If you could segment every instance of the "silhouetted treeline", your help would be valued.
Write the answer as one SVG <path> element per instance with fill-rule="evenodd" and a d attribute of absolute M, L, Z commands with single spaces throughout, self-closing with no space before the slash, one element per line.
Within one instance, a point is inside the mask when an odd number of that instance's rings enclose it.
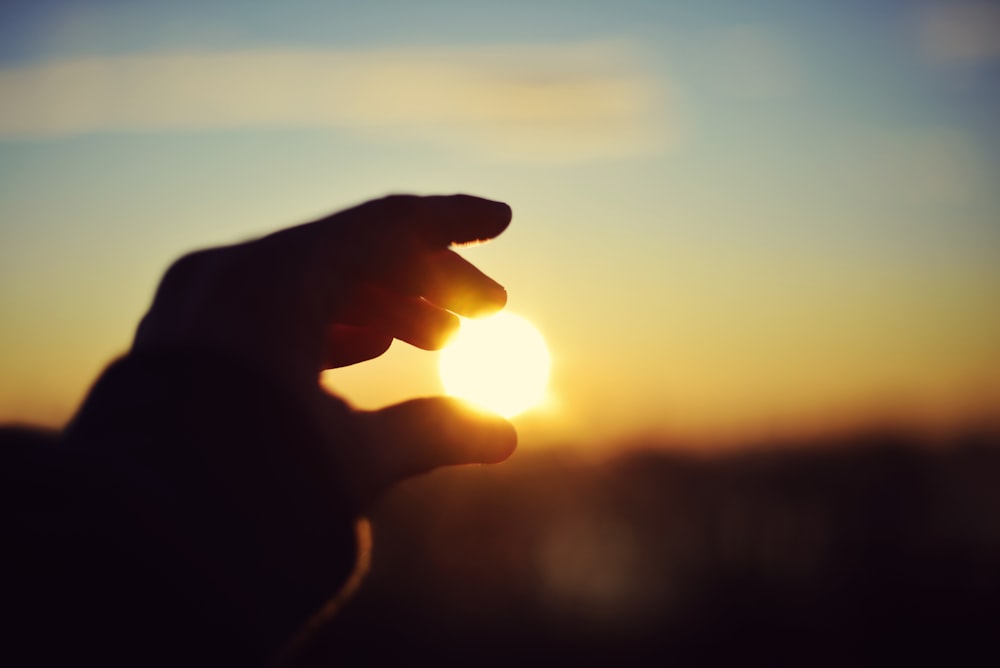
<path fill-rule="evenodd" d="M 314 659 L 318 664 L 346 665 L 617 665 L 1000 665 L 1000 447 L 995 437 L 974 434 L 931 446 L 898 436 L 877 435 L 830 443 L 771 445 L 724 457 L 695 457 L 652 447 L 600 463 L 569 455 L 570 450 L 523 450 L 505 465 L 438 472 L 398 489 L 374 513 L 375 547 L 372 570 L 362 590 L 316 647 Z"/>

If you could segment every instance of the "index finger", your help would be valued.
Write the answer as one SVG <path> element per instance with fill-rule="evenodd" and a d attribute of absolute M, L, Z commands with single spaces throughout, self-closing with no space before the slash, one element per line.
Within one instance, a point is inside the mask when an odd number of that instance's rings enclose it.
<path fill-rule="evenodd" d="M 366 203 L 335 216 L 339 223 L 341 238 L 353 251 L 347 259 L 350 274 L 407 297 L 422 297 L 439 307 L 467 316 L 487 313 L 502 308 L 506 302 L 506 293 L 500 285 L 447 247 L 456 244 L 466 244 L 487 240 L 501 233 L 510 224 L 511 208 L 504 203 L 467 195 L 430 196 L 394 195 Z"/>
<path fill-rule="evenodd" d="M 463 194 L 442 196 L 393 195 L 367 202 L 344 213 L 354 225 L 369 229 L 388 225 L 391 229 L 389 233 L 404 232 L 411 235 L 427 247 L 434 249 L 444 248 L 454 244 L 460 245 L 481 242 L 496 237 L 505 230 L 511 221 L 512 213 L 510 207 L 505 203 Z"/>
<path fill-rule="evenodd" d="M 303 287 L 315 286 L 312 296 L 328 318 L 344 306 L 353 290 L 362 283 L 372 283 L 408 297 L 426 297 L 438 306 L 468 315 L 502 308 L 507 299 L 503 288 L 449 250 L 449 246 L 485 241 L 503 232 L 511 221 L 511 208 L 504 203 L 467 195 L 432 196 L 393 195 L 364 203 L 319 220 L 275 233 L 256 241 L 273 272 L 305 275 Z"/>

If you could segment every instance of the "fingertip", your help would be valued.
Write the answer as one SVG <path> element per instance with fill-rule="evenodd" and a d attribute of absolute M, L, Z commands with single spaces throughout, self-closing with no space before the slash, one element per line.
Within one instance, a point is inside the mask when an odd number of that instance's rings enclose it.
<path fill-rule="evenodd" d="M 492 215 L 495 216 L 496 221 L 505 228 L 512 220 L 513 213 L 511 206 L 504 202 L 493 200 L 487 200 L 491 205 L 493 209 Z"/>
<path fill-rule="evenodd" d="M 453 397 L 438 396 L 414 399 L 373 412 L 358 414 L 373 450 L 383 453 L 378 459 L 378 477 L 390 482 L 429 471 L 442 466 L 469 464 L 490 464 L 504 461 L 515 451 L 517 443 L 517 433 L 512 423 L 499 415 L 485 411 Z"/>
<path fill-rule="evenodd" d="M 511 223 L 513 214 L 510 206 L 504 202 L 467 196 L 462 196 L 470 198 L 476 202 L 479 221 L 475 235 L 471 238 L 456 237 L 452 241 L 452 245 L 458 247 L 472 246 L 489 241 L 504 232 Z"/>
<path fill-rule="evenodd" d="M 452 313 L 444 312 L 436 329 L 431 332 L 426 345 L 421 347 L 427 350 L 439 350 L 445 347 L 454 337 L 458 332 L 461 326 L 460 319 Z"/>
<path fill-rule="evenodd" d="M 495 286 L 490 292 L 487 298 L 487 304 L 485 310 L 487 314 L 495 313 L 501 310 L 506 306 L 508 299 L 508 294 L 505 288 L 499 284 L 495 284 Z"/>
<path fill-rule="evenodd" d="M 425 209 L 425 226 L 422 232 L 424 238 L 432 247 L 465 246 L 485 242 L 501 234 L 509 225 L 512 219 L 512 211 L 510 206 L 503 202 L 465 194 L 455 194 L 443 196 L 427 196 L 420 200 Z"/>
<path fill-rule="evenodd" d="M 453 397 L 445 397 L 445 401 L 449 402 L 455 415 L 461 417 L 461 438 L 466 441 L 470 454 L 475 455 L 477 463 L 499 463 L 510 457 L 516 449 L 518 437 L 513 423 L 498 414 L 490 412 Z"/>
<path fill-rule="evenodd" d="M 466 207 L 475 207 L 483 218 L 489 218 L 490 220 L 499 224 L 508 224 L 512 219 L 512 210 L 509 204 L 505 202 L 462 193 L 457 193 L 446 197 Z"/>
<path fill-rule="evenodd" d="M 503 420 L 503 424 L 494 440 L 494 447 L 491 451 L 492 457 L 484 462 L 488 464 L 504 462 L 515 452 L 518 442 L 518 435 L 515 427 L 509 420 Z"/>
<path fill-rule="evenodd" d="M 456 252 L 449 249 L 444 249 L 429 256 L 422 282 L 422 296 L 435 305 L 466 317 L 478 317 L 491 314 L 500 310 L 506 305 L 508 296 L 505 288 L 473 265 Z"/>
<path fill-rule="evenodd" d="M 393 337 L 372 327 L 336 324 L 328 327 L 324 349 L 324 360 L 323 367 L 327 369 L 351 365 L 378 357 L 385 353 L 391 345 Z"/>
<path fill-rule="evenodd" d="M 455 314 L 427 305 L 423 307 L 423 319 L 419 320 L 415 316 L 412 322 L 408 323 L 408 328 L 396 333 L 397 337 L 418 348 L 429 351 L 439 350 L 446 346 L 456 334 L 461 326 L 460 319 Z"/>

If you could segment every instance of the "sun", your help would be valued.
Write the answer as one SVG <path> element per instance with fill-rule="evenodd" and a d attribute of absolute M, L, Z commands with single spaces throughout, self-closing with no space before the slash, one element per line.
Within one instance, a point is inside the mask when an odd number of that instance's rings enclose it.
<path fill-rule="evenodd" d="M 551 361 L 546 343 L 537 329 L 524 318 L 509 312 L 504 311 L 490 317 L 478 319 L 462 319 L 461 328 L 440 354 L 439 371 L 446 393 L 467 401 L 482 408 L 510 418 L 540 403 L 545 397 Z"/>

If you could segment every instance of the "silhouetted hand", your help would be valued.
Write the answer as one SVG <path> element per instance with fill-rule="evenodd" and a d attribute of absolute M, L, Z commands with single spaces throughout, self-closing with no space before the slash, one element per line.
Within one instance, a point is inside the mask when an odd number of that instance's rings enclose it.
<path fill-rule="evenodd" d="M 507 420 L 470 409 L 451 397 L 418 398 L 374 412 L 357 411 L 319 387 L 320 371 L 376 358 L 397 338 L 424 349 L 439 349 L 458 325 L 457 315 L 474 316 L 500 310 L 507 300 L 504 289 L 450 249 L 449 245 L 488 240 L 504 231 L 512 215 L 507 205 L 466 195 L 447 196 L 390 196 L 249 242 L 192 253 L 176 262 L 163 277 L 152 307 L 140 325 L 133 346 L 135 353 L 177 347 L 209 349 L 267 373 L 306 410 L 324 432 L 344 488 L 344 498 L 361 510 L 386 487 L 403 478 L 443 465 L 504 460 L 516 446 L 516 432 Z"/>

